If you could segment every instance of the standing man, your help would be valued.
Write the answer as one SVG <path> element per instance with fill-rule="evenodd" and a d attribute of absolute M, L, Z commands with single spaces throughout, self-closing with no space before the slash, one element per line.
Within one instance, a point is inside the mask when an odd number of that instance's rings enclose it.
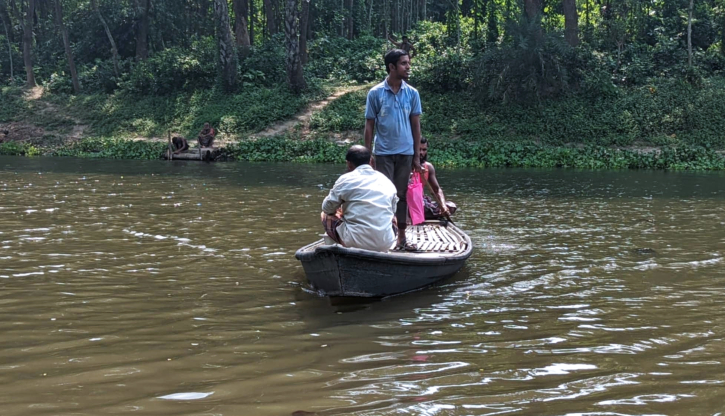
<path fill-rule="evenodd" d="M 399 229 L 396 250 L 417 251 L 415 246 L 406 242 L 405 233 L 408 209 L 406 196 L 408 181 L 411 171 L 421 172 L 419 153 L 421 133 L 420 116 L 422 112 L 421 103 L 418 91 L 405 82 L 409 77 L 411 65 L 409 52 L 399 49 L 394 49 L 385 54 L 384 61 L 388 75 L 383 82 L 375 86 L 369 91 L 366 104 L 365 146 L 373 152 L 375 169 L 382 173 L 392 181 L 395 186 L 399 200 L 397 205 L 396 216 Z"/>

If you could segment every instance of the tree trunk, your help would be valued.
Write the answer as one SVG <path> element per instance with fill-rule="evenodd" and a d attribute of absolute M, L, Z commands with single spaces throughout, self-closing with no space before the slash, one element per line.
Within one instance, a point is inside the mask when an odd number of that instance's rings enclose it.
<path fill-rule="evenodd" d="M 576 7 L 576 0 L 563 0 L 563 8 L 565 20 L 565 39 L 570 46 L 575 47 L 579 45 L 578 24 L 578 13 Z"/>
<path fill-rule="evenodd" d="M 254 2 L 253 0 L 248 2 L 249 8 L 249 15 L 248 22 L 249 34 L 250 46 L 254 44 L 254 32 L 255 26 L 254 21 L 255 13 L 254 6 Z"/>
<path fill-rule="evenodd" d="M 248 22 L 247 18 L 249 5 L 247 0 L 233 0 L 233 4 L 235 17 L 235 35 L 237 46 L 246 49 L 250 46 L 250 38 L 248 30 Z"/>
<path fill-rule="evenodd" d="M 354 37 L 354 1 L 352 0 L 348 0 L 348 6 L 347 11 L 348 9 L 347 28 L 347 33 L 348 39 L 352 40 Z"/>
<path fill-rule="evenodd" d="M 111 46 L 114 68 L 114 72 L 116 77 L 120 77 L 119 61 L 118 54 L 118 50 L 116 44 L 109 27 L 106 22 L 101 13 L 96 0 L 90 0 L 92 7 L 96 13 L 103 26 L 108 39 Z"/>
<path fill-rule="evenodd" d="M 0 0 L 0 19 L 3 23 L 5 32 L 7 39 L 10 44 L 14 43 L 13 24 L 11 17 L 8 11 L 8 6 L 4 0 Z"/>
<path fill-rule="evenodd" d="M 142 7 L 138 7 L 138 16 L 136 36 L 136 60 L 144 60 L 148 58 L 148 43 L 149 21 L 149 16 L 151 0 L 142 0 L 144 3 Z"/>
<path fill-rule="evenodd" d="M 369 6 L 368 13 L 367 30 L 371 32 L 371 34 L 373 30 L 372 26 L 372 22 L 373 6 L 374 0 L 369 0 L 370 2 Z"/>
<path fill-rule="evenodd" d="M 9 59 L 10 69 L 10 79 L 12 80 L 14 77 L 14 67 L 12 53 L 12 42 L 8 28 L 9 24 L 9 16 L 7 13 L 4 15 L 0 15 L 0 20 L 2 20 L 8 46 Z M 0 7 L 5 5 L 0 3 Z"/>
<path fill-rule="evenodd" d="M 288 80 L 290 87 L 295 93 L 299 93 L 306 88 L 299 52 L 298 29 L 298 0 L 286 0 L 285 21 L 286 57 L 286 61 Z"/>
<path fill-rule="evenodd" d="M 530 22 L 533 22 L 540 17 L 541 11 L 542 13 L 543 0 L 524 0 L 525 12 L 527 17 Z"/>
<path fill-rule="evenodd" d="M 278 32 L 272 0 L 264 0 L 264 5 L 267 22 L 268 33 L 270 37 Z"/>
<path fill-rule="evenodd" d="M 494 43 L 498 41 L 499 35 L 498 24 L 496 16 L 496 5 L 495 1 L 489 0 L 485 0 L 488 2 L 487 9 L 488 13 L 487 30 L 487 42 Z"/>
<path fill-rule="evenodd" d="M 235 44 L 231 30 L 228 5 L 227 0 L 214 0 L 214 11 L 216 23 L 217 40 L 218 44 L 220 69 L 222 84 L 225 91 L 232 92 L 236 88 L 237 80 L 237 63 L 238 59 L 235 49 Z"/>
<path fill-rule="evenodd" d="M 307 39 L 309 27 L 309 9 L 311 0 L 302 0 L 302 5 L 300 19 L 299 49 L 301 65 L 306 65 L 308 61 L 307 44 Z"/>
<path fill-rule="evenodd" d="M 690 0 L 689 4 L 688 17 L 687 35 L 688 55 L 688 66 L 692 68 L 692 20 L 693 16 L 694 0 Z"/>
<path fill-rule="evenodd" d="M 80 93 L 80 84 L 78 78 L 77 72 L 71 47 L 70 46 L 68 31 L 64 24 L 63 17 L 62 0 L 55 0 L 55 16 L 57 27 L 61 34 L 63 41 L 67 62 L 68 60 L 69 69 L 71 76 L 73 88 L 76 94 Z"/>
<path fill-rule="evenodd" d="M 25 19 L 23 26 L 23 58 L 26 71 L 26 86 L 31 87 L 36 86 L 36 83 L 33 70 L 32 51 L 33 31 L 33 27 L 35 7 L 35 0 L 28 0 Z"/>

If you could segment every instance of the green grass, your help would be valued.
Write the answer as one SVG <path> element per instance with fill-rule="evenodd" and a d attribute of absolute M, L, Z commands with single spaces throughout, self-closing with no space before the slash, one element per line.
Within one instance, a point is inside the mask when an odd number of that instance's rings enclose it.
<path fill-rule="evenodd" d="M 329 93 L 329 88 L 317 87 L 302 95 L 294 95 L 282 86 L 275 88 L 252 87 L 233 95 L 229 95 L 210 90 L 164 96 L 136 96 L 127 94 L 101 95 L 59 96 L 50 98 L 56 103 L 63 106 L 64 111 L 90 126 L 94 135 L 100 137 L 126 138 L 133 137 L 164 137 L 169 129 L 190 137 L 195 136 L 205 122 L 211 123 L 221 132 L 232 135 L 242 135 L 262 130 L 272 123 L 290 118 L 312 101 L 321 99 Z"/>
<path fill-rule="evenodd" d="M 636 145 L 651 146 L 685 145 L 721 149 L 725 147 L 725 78 L 712 78 L 697 87 L 682 82 L 665 79 L 655 80 L 651 85 L 623 90 L 610 97 L 604 98 L 575 95 L 530 106 L 494 103 L 480 103 L 472 94 L 420 92 L 424 113 L 421 118 L 423 134 L 428 137 L 455 138 L 478 141 L 535 142 L 551 146 L 561 146 L 569 144 L 625 147 Z M 363 129 L 366 89 L 344 95 L 311 118 L 311 128 L 326 132 L 340 132 Z"/>

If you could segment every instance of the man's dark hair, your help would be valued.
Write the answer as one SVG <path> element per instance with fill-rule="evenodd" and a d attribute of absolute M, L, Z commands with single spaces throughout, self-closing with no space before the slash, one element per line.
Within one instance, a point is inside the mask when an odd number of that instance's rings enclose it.
<path fill-rule="evenodd" d="M 393 64 L 397 66 L 398 62 L 402 56 L 409 56 L 409 53 L 404 50 L 400 49 L 393 49 L 385 54 L 384 59 L 385 64 L 387 73 L 390 73 L 390 64 Z"/>
<path fill-rule="evenodd" d="M 427 138 L 423 137 L 421 137 L 420 142 L 420 144 L 426 144 L 428 142 Z"/>
<path fill-rule="evenodd" d="M 403 37 L 402 35 L 402 40 L 405 41 L 409 40 L 408 39 L 408 37 L 404 35 Z"/>
<path fill-rule="evenodd" d="M 346 160 L 356 167 L 366 164 L 370 164 L 371 155 L 370 151 L 366 147 L 359 145 L 352 145 L 348 150 L 346 156 Z"/>

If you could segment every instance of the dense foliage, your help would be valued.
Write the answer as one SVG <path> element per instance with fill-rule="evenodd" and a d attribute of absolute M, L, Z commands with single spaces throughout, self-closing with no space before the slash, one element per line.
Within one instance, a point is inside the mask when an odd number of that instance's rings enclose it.
<path fill-rule="evenodd" d="M 725 149 L 725 0 L 698 0 L 691 11 L 687 0 L 461 0 L 446 2 L 427 0 L 312 0 L 291 11 L 282 0 L 150 0 L 146 11 L 138 0 L 80 2 L 73 0 L 36 0 L 31 20 L 25 19 L 29 0 L 0 0 L 0 77 L 2 81 L 0 123 L 38 119 L 38 125 L 63 132 L 82 122 L 107 152 L 78 147 L 56 153 L 119 156 L 123 150 L 144 158 L 154 153 L 112 143 L 119 138 L 164 137 L 169 130 L 192 138 L 203 122 L 211 122 L 227 135 L 243 138 L 293 114 L 331 91 L 330 86 L 376 82 L 386 76 L 381 55 L 393 45 L 386 38 L 407 35 L 416 46 L 411 83 L 421 91 L 424 107 L 423 132 L 443 147 L 473 142 L 516 153 L 516 146 L 525 146 L 527 156 L 535 166 L 580 166 L 564 159 L 588 160 L 601 157 L 606 167 L 677 167 L 681 157 L 685 167 L 712 168 L 717 162 L 701 163 L 668 149 Z M 275 138 L 254 142 L 243 141 L 227 150 L 230 155 L 249 159 L 334 161 L 338 156 L 336 146 L 317 139 L 291 144 L 295 140 Z M 342 97 L 311 117 L 310 126 L 314 135 L 363 130 L 364 87 Z M 220 89 L 219 36 L 213 5 L 221 1 L 227 2 L 235 35 L 237 88 L 231 92 Z M 302 43 L 306 91 L 299 95 L 287 88 L 289 51 L 284 22 L 290 12 L 298 22 L 308 22 L 297 35 Z M 31 33 L 32 72 L 45 89 L 44 104 L 23 99 L 19 86 L 27 82 L 23 64 L 24 33 Z M 81 92 L 74 92 L 55 3 L 63 5 L 62 20 L 77 69 Z M 527 163 L 481 151 L 479 164 L 520 166 Z M 31 154 L 32 149 L 4 144 L 4 153 Z M 662 153 L 626 152 L 633 147 L 663 147 Z M 474 165 L 473 159 L 457 156 L 455 164 Z M 248 44 L 239 37 L 241 24 L 249 35 Z M 52 105 L 60 112 L 45 111 L 44 105 Z M 590 149 L 609 149 L 613 156 Z M 116 43 L 116 60 L 109 39 Z M 23 30 L 32 19 L 32 32 Z"/>

